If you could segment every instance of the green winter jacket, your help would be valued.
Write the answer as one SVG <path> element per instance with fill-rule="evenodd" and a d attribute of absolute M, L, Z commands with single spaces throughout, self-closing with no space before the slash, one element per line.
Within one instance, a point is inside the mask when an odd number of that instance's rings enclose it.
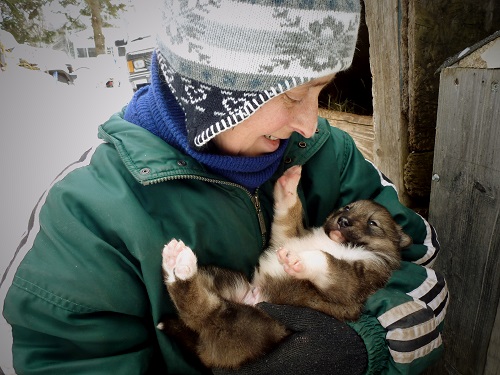
<path fill-rule="evenodd" d="M 317 134 L 309 140 L 293 134 L 282 162 L 274 177 L 254 193 L 208 172 L 203 166 L 145 130 L 123 120 L 122 114 L 116 114 L 98 130 L 103 143 L 90 150 L 60 175 L 38 204 L 18 255 L 24 258 L 17 270 L 5 301 L 3 315 L 12 327 L 14 364 L 18 374 L 189 374 L 208 373 L 192 355 L 181 350 L 176 343 L 155 327 L 163 315 L 175 312 L 162 281 L 161 250 L 171 238 L 181 239 L 196 252 L 200 264 L 213 264 L 242 271 L 250 276 L 260 254 L 267 245 L 273 210 L 272 188 L 277 178 L 291 165 L 302 164 L 303 168 L 299 191 L 310 226 L 320 226 L 332 210 L 358 199 L 373 199 L 386 206 L 416 243 L 404 252 L 401 270 L 396 271 L 388 285 L 370 298 L 360 321 L 350 323 L 365 341 L 369 354 L 369 367 L 367 373 L 408 374 L 418 373 L 439 358 L 442 348 L 440 333 L 448 299 L 446 286 L 442 277 L 424 265 L 431 265 L 438 251 L 432 227 L 412 211 L 399 204 L 395 189 L 374 166 L 363 158 L 348 135 L 320 118 Z"/>

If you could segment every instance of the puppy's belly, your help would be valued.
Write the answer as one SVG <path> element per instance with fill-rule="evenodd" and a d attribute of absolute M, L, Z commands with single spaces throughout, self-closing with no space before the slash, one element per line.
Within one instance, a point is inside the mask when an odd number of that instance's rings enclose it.
<path fill-rule="evenodd" d="M 299 258 L 303 267 L 299 274 L 292 276 L 284 270 L 283 264 L 281 264 L 277 255 L 277 249 L 272 247 L 266 250 L 261 256 L 259 260 L 259 266 L 255 273 L 252 285 L 260 290 L 260 301 L 267 301 L 267 296 L 265 291 L 268 283 L 274 279 L 311 279 L 315 279 L 317 275 L 327 275 L 329 271 L 329 267 L 325 257 L 322 251 L 330 252 L 332 246 L 337 247 L 341 247 L 342 245 L 334 243 L 327 237 L 323 230 L 315 230 L 305 236 L 300 238 L 296 237 L 284 240 L 282 247 L 294 255 L 294 257 Z"/>
<path fill-rule="evenodd" d="M 285 271 L 277 256 L 276 248 L 271 247 L 264 252 L 259 260 L 259 266 L 255 273 L 252 285 L 258 289 L 253 292 L 258 298 L 258 302 L 263 301 L 269 301 L 266 291 L 272 280 L 283 279 L 306 279 L 312 282 L 318 287 L 322 289 L 327 287 L 331 281 L 329 275 L 333 270 L 327 259 L 326 254 L 329 254 L 335 258 L 349 263 L 357 261 L 371 262 L 379 260 L 373 253 L 365 249 L 361 246 L 353 246 L 341 244 L 331 240 L 325 232 L 323 228 L 315 228 L 303 237 L 295 237 L 281 240 L 280 246 L 292 254 L 292 257 L 300 261 L 301 266 L 293 272 L 293 277 Z"/>

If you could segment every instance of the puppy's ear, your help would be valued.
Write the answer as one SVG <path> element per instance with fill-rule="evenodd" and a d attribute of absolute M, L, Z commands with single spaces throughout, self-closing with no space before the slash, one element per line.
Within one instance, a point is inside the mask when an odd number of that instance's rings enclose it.
<path fill-rule="evenodd" d="M 403 249 L 408 247 L 413 243 L 412 238 L 405 233 L 403 231 L 401 228 L 398 228 L 398 229 L 400 236 L 400 248 Z"/>

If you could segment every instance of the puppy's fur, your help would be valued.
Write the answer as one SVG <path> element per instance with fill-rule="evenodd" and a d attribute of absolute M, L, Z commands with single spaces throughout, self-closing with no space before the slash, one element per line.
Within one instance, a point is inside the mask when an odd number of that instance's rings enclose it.
<path fill-rule="evenodd" d="M 357 319 L 367 298 L 386 283 L 394 269 L 398 268 L 400 260 L 400 250 L 410 245 L 411 240 L 394 221 L 388 211 L 382 206 L 367 200 L 354 202 L 329 216 L 322 228 L 305 229 L 302 223 L 302 207 L 297 195 L 297 188 L 300 178 L 301 166 L 291 167 L 277 182 L 274 190 L 275 212 L 272 228 L 270 246 L 261 256 L 251 285 L 242 274 L 214 267 L 197 267 L 196 255 L 182 241 L 172 240 L 163 250 L 163 269 L 165 284 L 178 311 L 180 320 L 165 320 L 157 326 L 175 337 L 197 353 L 202 362 L 208 367 L 235 368 L 264 354 L 291 333 L 283 326 L 253 305 L 261 301 L 309 307 L 323 312 L 343 321 Z"/>

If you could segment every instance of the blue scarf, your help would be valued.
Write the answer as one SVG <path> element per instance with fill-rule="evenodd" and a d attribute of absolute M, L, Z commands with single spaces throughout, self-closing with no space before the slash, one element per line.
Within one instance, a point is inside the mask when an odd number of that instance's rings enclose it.
<path fill-rule="evenodd" d="M 184 112 L 169 89 L 167 84 L 160 77 L 156 55 L 155 53 L 152 58 L 151 73 L 151 84 L 138 90 L 132 98 L 125 111 L 125 120 L 135 124 L 151 132 L 179 150 L 184 152 L 204 165 L 211 171 L 252 191 L 268 180 L 278 168 L 288 141 L 282 141 L 279 147 L 275 152 L 255 157 L 234 156 L 222 155 L 214 153 L 198 151 L 189 146 L 186 129 Z"/>

